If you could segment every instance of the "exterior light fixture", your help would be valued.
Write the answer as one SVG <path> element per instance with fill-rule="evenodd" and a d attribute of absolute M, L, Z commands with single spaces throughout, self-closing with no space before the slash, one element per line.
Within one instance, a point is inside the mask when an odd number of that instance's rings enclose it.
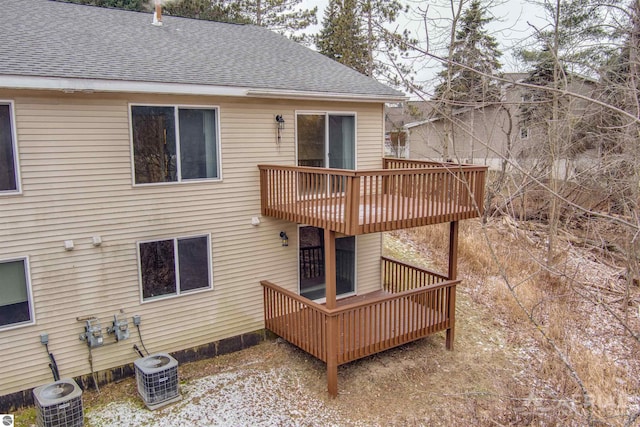
<path fill-rule="evenodd" d="M 281 141 L 282 137 L 282 132 L 285 128 L 285 121 L 282 115 L 276 115 L 275 120 L 277 128 L 277 144 L 279 145 Z"/>
<path fill-rule="evenodd" d="M 283 231 L 281 231 L 279 235 L 281 239 L 282 244 L 283 248 L 284 246 L 288 246 L 288 238 L 287 234 Z"/>

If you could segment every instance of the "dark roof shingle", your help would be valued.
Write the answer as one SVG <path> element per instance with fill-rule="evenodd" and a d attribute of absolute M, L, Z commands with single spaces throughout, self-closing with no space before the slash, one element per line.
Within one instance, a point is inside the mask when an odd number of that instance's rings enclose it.
<path fill-rule="evenodd" d="M 403 94 L 269 30 L 257 26 L 232 24 L 164 16 L 162 26 L 151 26 L 152 14 L 94 7 L 46 0 L 3 0 L 0 21 L 0 82 L 3 75 L 19 76 L 109 80 L 114 81 L 171 83 L 368 96 L 399 97 Z"/>

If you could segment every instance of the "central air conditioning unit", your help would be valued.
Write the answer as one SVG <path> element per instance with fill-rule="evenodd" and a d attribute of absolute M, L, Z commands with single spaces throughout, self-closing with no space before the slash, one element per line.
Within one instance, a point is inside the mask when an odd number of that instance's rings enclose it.
<path fill-rule="evenodd" d="M 180 400 L 178 385 L 178 362 L 168 354 L 164 353 L 159 353 L 138 359 L 134 362 L 137 386 L 138 392 L 149 409 L 153 410 L 166 405 Z"/>
<path fill-rule="evenodd" d="M 36 422 L 38 427 L 82 427 L 84 423 L 83 415 L 82 394 L 82 390 L 74 380 L 70 379 L 63 379 L 52 383 L 35 388 L 33 392 L 36 408 Z"/>

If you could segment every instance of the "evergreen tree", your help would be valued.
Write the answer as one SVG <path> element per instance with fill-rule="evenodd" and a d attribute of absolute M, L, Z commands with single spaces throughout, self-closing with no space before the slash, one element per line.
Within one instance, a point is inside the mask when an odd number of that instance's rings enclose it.
<path fill-rule="evenodd" d="M 589 122 L 593 146 L 597 147 L 600 160 L 603 166 L 601 173 L 593 178 L 611 191 L 610 201 L 612 210 L 628 216 L 636 212 L 640 203 L 640 188 L 637 184 L 640 180 L 640 170 L 637 166 L 640 155 L 640 145 L 638 137 L 640 131 L 640 93 L 640 2 L 633 0 L 628 10 L 620 36 L 622 40 L 621 46 L 603 67 L 596 94 L 599 100 L 629 114 L 625 115 L 612 109 L 601 108 L 595 119 Z"/>
<path fill-rule="evenodd" d="M 164 4 L 163 11 L 169 15 L 177 16 L 222 22 L 239 23 L 244 24 L 251 23 L 251 20 L 243 14 L 240 3 L 236 1 L 231 0 L 178 0 Z"/>
<path fill-rule="evenodd" d="M 435 89 L 435 98 L 450 101 L 455 106 L 464 106 L 470 104 L 497 102 L 501 100 L 499 85 L 490 76 L 499 75 L 501 67 L 499 60 L 502 54 L 499 50 L 497 40 L 488 33 L 485 27 L 491 20 L 480 0 L 473 0 L 470 5 L 463 13 L 460 20 L 460 28 L 456 31 L 453 43 L 450 47 L 450 56 L 451 62 L 439 74 L 442 81 Z"/>
<path fill-rule="evenodd" d="M 400 56 L 408 50 L 409 44 L 418 42 L 410 39 L 408 32 L 400 34 L 388 31 L 383 24 L 390 24 L 395 22 L 401 12 L 407 9 L 397 0 L 359 0 L 366 40 L 367 53 L 366 51 L 367 70 L 365 74 L 372 76 L 396 86 L 399 86 L 398 71 L 405 76 L 411 74 L 411 70 L 398 61 Z M 389 67 L 388 60 L 393 63 L 394 67 Z M 395 70 L 397 66 L 401 70 Z"/>
<path fill-rule="evenodd" d="M 523 127 L 533 127 L 539 125 L 543 125 L 551 119 L 551 105 L 554 95 L 548 88 L 560 89 L 565 87 L 570 83 L 571 76 L 563 66 L 555 61 L 553 52 L 548 49 L 544 49 L 536 53 L 536 58 L 537 62 L 532 64 L 532 68 L 528 75 L 522 82 L 539 87 L 540 88 L 530 88 L 526 90 L 523 96 L 524 102 L 520 104 L 520 120 Z M 564 103 L 562 99 L 558 99 L 558 103 Z M 556 74 L 554 78 L 554 70 Z"/>
<path fill-rule="evenodd" d="M 608 60 L 604 65 L 600 74 L 599 91 L 602 99 L 619 108 L 640 117 L 640 83 L 638 79 L 640 75 L 640 2 L 633 1 L 628 9 L 627 24 L 619 36 L 622 40 L 621 47 L 610 55 Z M 615 114 L 608 111 L 607 114 Z"/>
<path fill-rule="evenodd" d="M 330 0 L 325 12 L 321 30 L 314 38 L 317 49 L 325 55 L 351 67 L 366 75 L 398 87 L 402 80 L 400 76 L 407 78 L 413 72 L 400 61 L 400 57 L 409 50 L 409 45 L 417 41 L 410 39 L 408 32 L 400 33 L 392 32 L 385 28 L 385 24 L 393 23 L 405 8 L 399 0 Z"/>
<path fill-rule="evenodd" d="M 572 187 L 566 183 L 567 175 L 560 173 L 562 164 L 586 148 L 584 133 L 589 120 L 584 117 L 586 109 L 577 107 L 574 97 L 564 95 L 570 93 L 570 83 L 577 73 L 592 74 L 595 64 L 602 60 L 604 52 L 602 40 L 607 36 L 604 29 L 603 3 L 599 0 L 557 0 L 542 4 L 549 24 L 542 29 L 538 29 L 535 34 L 538 49 L 521 51 L 521 57 L 533 67 L 525 82 L 537 87 L 526 92 L 522 98 L 527 101 L 520 108 L 523 124 L 533 128 L 535 145 L 528 147 L 529 156 L 535 166 L 530 173 L 547 182 L 549 191 L 547 199 L 546 218 L 548 222 L 547 257 L 547 267 L 552 268 L 556 258 L 557 233 L 561 214 L 569 208 L 556 195 L 567 196 Z"/>
<path fill-rule="evenodd" d="M 146 0 L 56 0 L 60 1 L 79 4 L 83 4 L 102 7 L 125 9 L 126 10 L 132 10 L 141 11 L 145 9 Z"/>
<path fill-rule="evenodd" d="M 543 127 L 542 132 L 547 132 L 550 125 L 554 126 L 557 132 L 564 129 L 570 132 L 559 132 L 557 136 L 561 138 L 555 148 L 558 155 L 566 155 L 576 150 L 576 141 L 582 137 L 576 129 L 585 125 L 570 114 L 568 105 L 571 100 L 567 97 L 559 97 L 557 93 L 546 89 L 567 90 L 576 75 L 593 76 L 597 69 L 611 54 L 611 49 L 603 40 L 609 37 L 605 29 L 603 12 L 605 4 L 599 0 L 559 0 L 553 3 L 546 2 L 542 5 L 550 24 L 535 32 L 536 48 L 518 52 L 521 59 L 531 67 L 529 75 L 523 82 L 540 87 L 528 89 L 523 98 L 527 101 L 520 106 L 521 118 L 524 125 Z M 608 3 L 616 3 L 618 0 L 607 0 Z"/>
<path fill-rule="evenodd" d="M 357 0 L 330 0 L 325 12 L 321 31 L 315 38 L 316 45 L 320 53 L 362 73 L 368 75 L 367 58 L 367 40 L 363 34 L 361 18 Z"/>
<path fill-rule="evenodd" d="M 302 40 L 304 36 L 296 36 L 295 33 L 317 23 L 317 8 L 299 10 L 297 7 L 303 0 L 175 0 L 163 2 L 163 11 L 168 15 L 223 22 L 260 25 L 289 36 L 298 40 Z M 154 4 L 154 0 L 57 0 L 82 4 L 131 10 L 150 10 Z"/>
<path fill-rule="evenodd" d="M 317 7 L 310 9 L 297 9 L 302 0 L 243 0 L 242 3 L 243 14 L 253 23 L 257 25 L 266 27 L 272 30 L 289 36 L 296 40 L 300 40 L 304 38 L 296 33 L 307 28 L 308 26 L 317 24 Z"/>
<path fill-rule="evenodd" d="M 607 5 L 617 3 L 617 0 L 560 0 L 552 2 L 543 2 L 542 7 L 548 22 L 542 29 L 536 29 L 534 36 L 536 46 L 532 49 L 524 49 L 517 53 L 525 63 L 534 64 L 546 61 L 549 53 L 556 55 L 556 59 L 567 71 L 584 75 L 593 76 L 600 65 L 604 63 L 612 52 L 610 45 L 604 42 L 610 35 L 610 31 L 607 27 L 605 12 Z"/>

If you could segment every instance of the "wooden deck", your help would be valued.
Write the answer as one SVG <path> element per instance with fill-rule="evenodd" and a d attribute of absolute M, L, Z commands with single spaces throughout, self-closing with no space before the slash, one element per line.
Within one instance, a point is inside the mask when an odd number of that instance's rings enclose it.
<path fill-rule="evenodd" d="M 263 215 L 306 224 L 350 235 L 387 231 L 478 217 L 483 208 L 486 167 L 415 161 L 400 159 L 383 159 L 383 170 L 343 170 L 323 168 L 259 165 L 261 180 L 261 203 Z"/>
<path fill-rule="evenodd" d="M 451 330 L 454 326 L 455 289 L 460 280 L 447 280 L 446 276 L 383 257 L 384 287 L 381 291 L 349 298 L 339 301 L 336 308 L 330 309 L 263 280 L 266 328 L 328 364 L 333 360 L 338 365 L 362 358 L 427 336 L 439 331 Z"/>

